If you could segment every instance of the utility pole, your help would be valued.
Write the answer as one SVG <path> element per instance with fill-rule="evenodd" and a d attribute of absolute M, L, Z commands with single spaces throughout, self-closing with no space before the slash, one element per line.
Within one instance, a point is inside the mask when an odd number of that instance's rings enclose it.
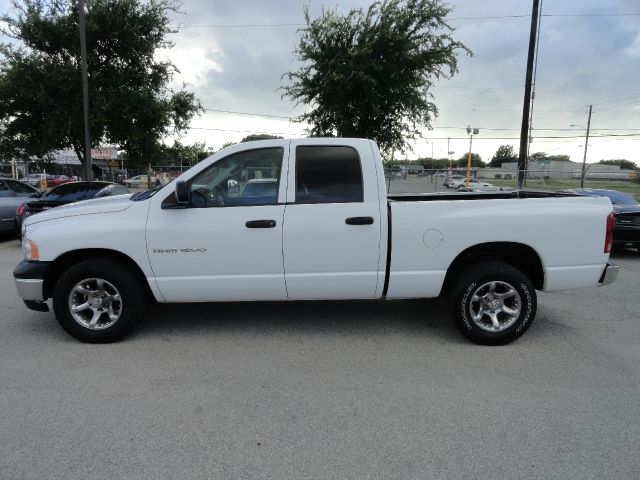
<path fill-rule="evenodd" d="M 86 181 L 92 181 L 93 177 L 92 172 L 91 146 L 89 126 L 89 107 L 88 84 L 87 57 L 85 22 L 85 14 L 84 10 L 85 6 L 84 0 L 79 0 L 78 4 L 79 12 L 79 27 L 80 39 L 82 80 L 83 100 L 84 133 L 85 141 L 85 173 Z"/>
<path fill-rule="evenodd" d="M 527 166 L 528 133 L 528 129 L 531 101 L 531 95 L 533 71 L 539 11 L 539 4 L 540 0 L 533 0 L 529 46 L 527 62 L 525 90 L 523 108 L 520 143 L 518 166 L 518 188 L 522 188 L 524 184 L 525 174 Z"/>
<path fill-rule="evenodd" d="M 582 167 L 581 184 L 581 188 L 584 188 L 584 184 L 586 172 L 586 162 L 588 145 L 590 129 L 590 125 L 592 110 L 592 105 L 590 105 L 589 108 L 587 127 L 586 131 L 584 151 L 583 162 Z"/>

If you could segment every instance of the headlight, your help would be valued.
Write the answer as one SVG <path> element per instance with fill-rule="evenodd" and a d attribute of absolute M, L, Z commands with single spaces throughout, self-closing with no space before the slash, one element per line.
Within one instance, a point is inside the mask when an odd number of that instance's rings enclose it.
<path fill-rule="evenodd" d="M 38 248 L 36 243 L 26 237 L 23 237 L 22 246 L 23 254 L 25 259 L 31 261 L 35 261 L 39 260 L 39 253 Z"/>

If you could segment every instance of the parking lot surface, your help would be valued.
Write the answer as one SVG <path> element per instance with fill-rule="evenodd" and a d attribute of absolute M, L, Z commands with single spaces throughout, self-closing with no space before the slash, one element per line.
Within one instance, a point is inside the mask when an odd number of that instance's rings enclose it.
<path fill-rule="evenodd" d="M 628 250 L 613 257 L 623 268 L 615 284 L 603 288 L 539 295 L 540 308 L 535 323 L 521 339 L 505 347 L 481 347 L 469 343 L 448 323 L 444 303 L 438 300 L 168 305 L 153 307 L 130 338 L 116 344 L 88 346 L 64 334 L 52 315 L 28 311 L 15 293 L 11 271 L 21 256 L 18 240 L 0 240 L 0 479 L 161 479 L 332 479 L 523 478 L 640 479 L 640 254 Z"/>

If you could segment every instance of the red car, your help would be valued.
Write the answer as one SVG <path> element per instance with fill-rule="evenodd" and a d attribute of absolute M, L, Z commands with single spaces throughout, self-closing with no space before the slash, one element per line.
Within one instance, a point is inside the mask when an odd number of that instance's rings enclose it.
<path fill-rule="evenodd" d="M 73 181 L 72 179 L 65 175 L 53 175 L 51 176 L 47 176 L 47 183 L 48 187 L 51 187 L 59 185 Z"/>

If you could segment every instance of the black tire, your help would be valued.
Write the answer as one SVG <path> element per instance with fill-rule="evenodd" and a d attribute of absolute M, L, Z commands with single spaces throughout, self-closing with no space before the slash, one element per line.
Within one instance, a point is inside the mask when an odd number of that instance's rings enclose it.
<path fill-rule="evenodd" d="M 467 266 L 458 271 L 451 285 L 450 304 L 453 321 L 462 334 L 475 343 L 483 345 L 502 345 L 512 342 L 525 333 L 535 318 L 537 307 L 537 298 L 535 289 L 529 278 L 519 270 L 503 262 L 495 261 L 486 261 Z M 480 314 L 481 309 L 499 313 L 489 313 L 496 316 L 499 327 L 494 325 L 488 314 Z M 519 312 L 510 314 L 493 309 L 507 308 L 511 312 Z M 517 295 L 509 293 L 508 287 L 514 289 Z M 479 319 L 474 320 L 472 309 Z M 493 287 L 494 294 L 490 294 L 492 281 Z M 481 302 L 487 302 L 484 308 Z M 499 299 L 500 295 L 506 298 Z"/>
<path fill-rule="evenodd" d="M 116 259 L 98 258 L 83 260 L 68 269 L 59 277 L 53 292 L 53 309 L 58 322 L 67 333 L 79 340 L 90 343 L 110 343 L 121 339 L 129 333 L 139 312 L 143 311 L 146 301 L 145 289 L 139 278 L 128 265 Z M 113 324 L 98 330 L 83 325 L 73 317 L 69 304 L 72 291 L 84 279 L 100 279 L 114 286 L 121 299 L 115 303 L 119 316 Z M 110 321 L 107 317 L 101 316 L 107 325 Z M 89 297 L 85 296 L 88 304 Z"/>

